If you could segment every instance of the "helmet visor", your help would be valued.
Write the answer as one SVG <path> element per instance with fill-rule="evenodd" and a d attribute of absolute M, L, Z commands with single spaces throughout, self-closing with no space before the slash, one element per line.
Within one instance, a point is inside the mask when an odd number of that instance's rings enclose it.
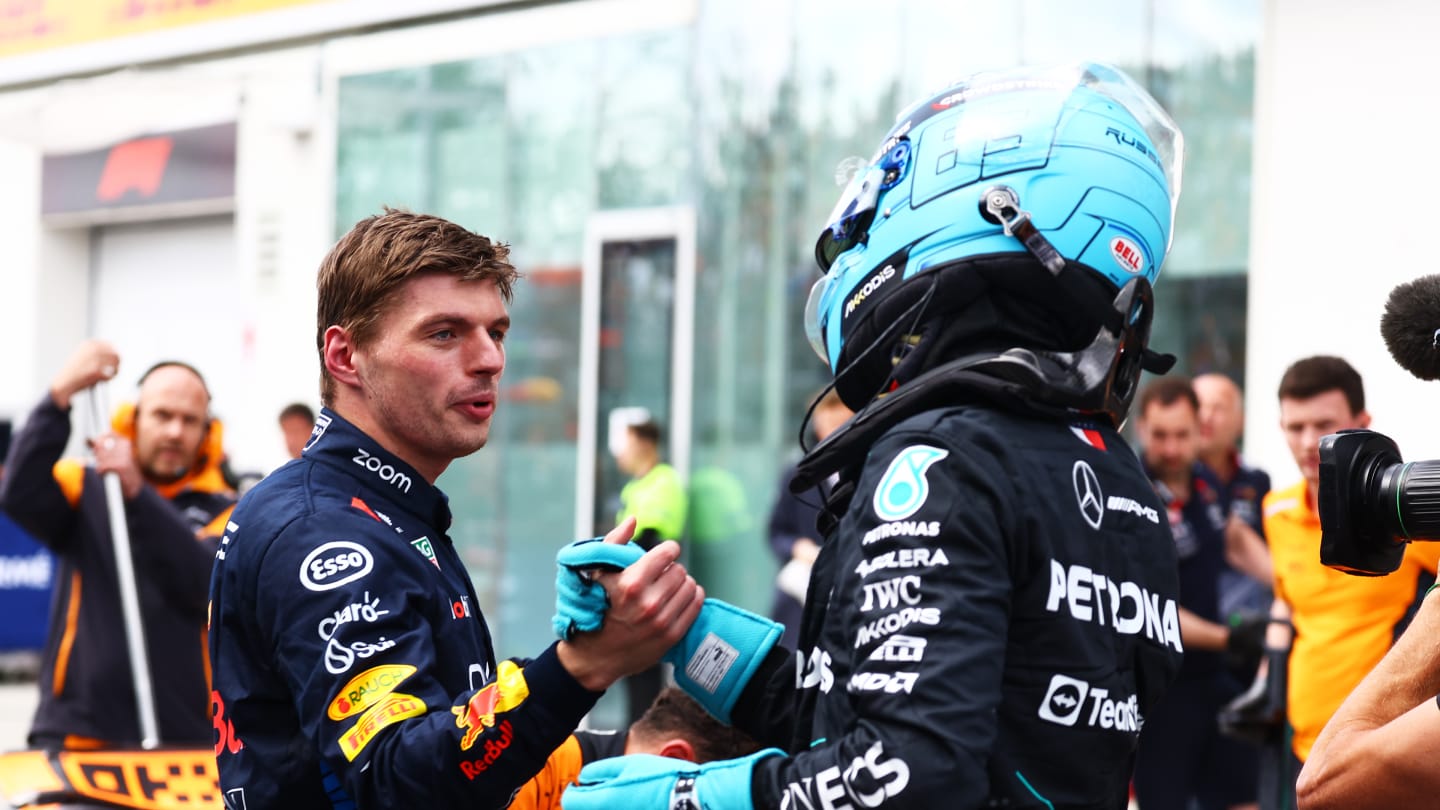
<path fill-rule="evenodd" d="M 822 271 L 828 271 L 836 258 L 865 240 L 869 226 L 873 220 L 879 196 L 885 177 L 885 171 L 880 165 L 870 165 L 855 174 L 847 186 L 827 219 L 827 225 L 817 241 L 815 248 L 816 259 Z"/>
<path fill-rule="evenodd" d="M 829 359 L 823 331 L 820 322 L 820 314 L 824 306 L 830 285 L 831 276 L 827 273 L 814 283 L 808 297 L 804 313 L 804 323 L 806 335 L 810 345 L 820 359 L 829 365 Z"/>

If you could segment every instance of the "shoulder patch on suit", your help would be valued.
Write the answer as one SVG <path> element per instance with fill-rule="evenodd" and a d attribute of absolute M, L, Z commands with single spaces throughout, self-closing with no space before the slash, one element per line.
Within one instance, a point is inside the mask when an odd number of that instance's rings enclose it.
<path fill-rule="evenodd" d="M 55 463 L 52 469 L 52 474 L 65 497 L 72 507 L 77 507 L 83 492 L 85 467 L 78 459 L 61 459 Z"/>
<path fill-rule="evenodd" d="M 874 510 L 877 516 L 886 521 L 903 520 L 918 511 L 928 498 L 929 488 L 926 472 L 933 465 L 949 455 L 947 450 L 925 445 L 911 445 L 900 452 L 891 463 L 879 482 L 873 500 Z"/>

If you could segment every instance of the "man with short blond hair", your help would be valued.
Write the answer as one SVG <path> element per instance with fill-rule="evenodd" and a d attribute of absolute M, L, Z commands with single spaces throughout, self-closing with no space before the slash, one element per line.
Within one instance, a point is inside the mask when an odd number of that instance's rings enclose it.
<path fill-rule="evenodd" d="M 681 638 L 699 611 L 704 594 L 677 562 L 679 545 L 664 542 L 622 572 L 596 575 L 608 591 L 609 613 L 598 630 L 573 635 L 526 661 L 498 660 L 473 585 L 449 536 L 451 517 L 446 496 L 433 484 L 451 462 L 478 450 L 488 439 L 504 365 L 514 271 L 505 246 L 437 217 L 390 210 L 360 222 L 336 244 L 320 268 L 317 330 L 324 406 L 303 457 L 257 484 L 238 508 L 219 552 L 211 589 L 216 751 L 222 789 L 236 806 L 273 808 L 505 807 L 520 786 L 540 771 L 606 689 L 621 677 L 651 666 Z M 635 525 L 627 520 L 606 539 L 627 542 Z"/>
<path fill-rule="evenodd" d="M 1238 451 L 1244 425 L 1243 394 L 1239 386 L 1227 375 L 1207 372 L 1194 378 L 1193 385 L 1199 404 L 1199 459 L 1214 476 L 1220 487 L 1227 519 L 1233 523 L 1231 530 L 1252 532 L 1257 542 L 1263 544 L 1262 501 L 1271 489 L 1269 474 L 1245 463 Z M 1228 566 L 1221 573 L 1220 612 L 1225 621 L 1238 621 L 1246 616 L 1267 614 L 1273 597 L 1270 591 L 1271 578 L 1258 579 Z M 1249 672 L 1236 673 L 1248 679 L 1254 674 L 1252 665 Z"/>

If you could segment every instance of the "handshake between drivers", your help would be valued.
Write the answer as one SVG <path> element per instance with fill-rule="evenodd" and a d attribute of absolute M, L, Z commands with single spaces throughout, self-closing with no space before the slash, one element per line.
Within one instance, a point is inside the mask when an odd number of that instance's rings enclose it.
<path fill-rule="evenodd" d="M 674 664 L 676 684 L 722 722 L 729 722 L 730 712 L 743 689 L 781 635 L 783 626 L 718 600 L 705 598 L 703 590 L 678 562 L 679 545 L 668 540 L 647 552 L 629 541 L 636 526 L 632 517 L 602 538 L 579 541 L 563 548 L 557 556 L 557 610 L 553 622 L 562 662 L 586 688 L 599 691 L 624 676 L 642 670 L 662 660 Z"/>
<path fill-rule="evenodd" d="M 651 667 L 683 637 L 701 611 L 705 593 L 679 562 L 680 546 L 672 541 L 663 542 L 647 553 L 629 542 L 635 530 L 635 519 L 628 518 L 602 538 L 585 541 L 563 548 L 558 559 L 556 634 L 562 639 L 557 651 L 562 664 L 587 690 L 602 691 L 622 678 Z M 570 550 L 590 546 L 587 553 L 577 554 Z"/>

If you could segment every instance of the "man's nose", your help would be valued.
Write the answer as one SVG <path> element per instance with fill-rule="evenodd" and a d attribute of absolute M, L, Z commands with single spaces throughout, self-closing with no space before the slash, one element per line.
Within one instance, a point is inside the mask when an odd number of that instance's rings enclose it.
<path fill-rule="evenodd" d="M 469 360 L 470 373 L 481 374 L 498 375 L 504 369 L 505 357 L 503 346 L 487 334 L 479 336 L 472 349 Z"/>

